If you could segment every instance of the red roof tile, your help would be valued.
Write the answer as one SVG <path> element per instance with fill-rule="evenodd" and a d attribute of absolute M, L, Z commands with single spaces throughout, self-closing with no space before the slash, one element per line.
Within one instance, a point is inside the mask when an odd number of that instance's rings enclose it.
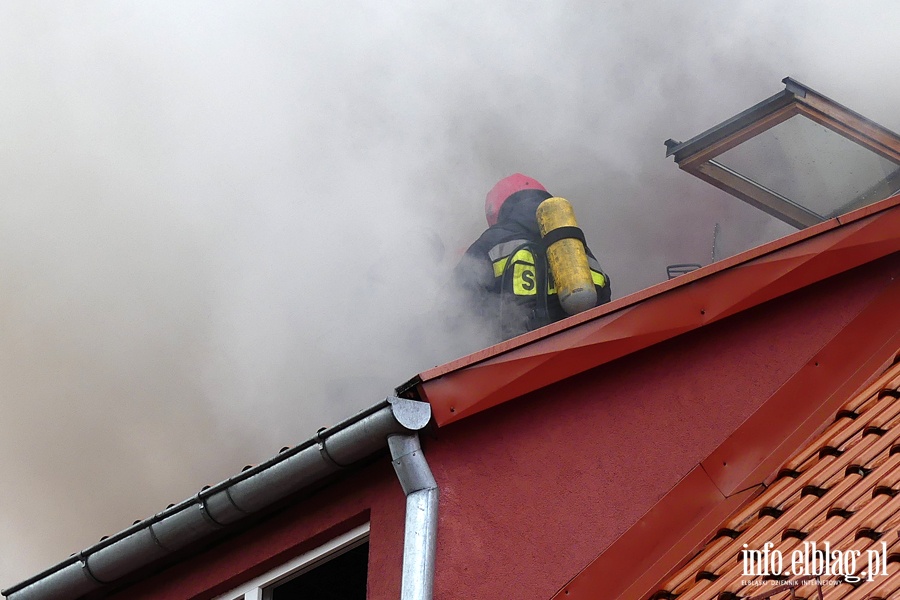
<path fill-rule="evenodd" d="M 797 595 L 806 599 L 817 596 L 820 588 L 824 598 L 886 598 L 900 591 L 900 462 L 900 362 L 868 388 L 848 402 L 835 415 L 834 422 L 783 465 L 780 476 L 767 489 L 722 523 L 723 534 L 710 541 L 691 561 L 666 581 L 658 597 L 675 595 L 681 600 L 703 600 L 729 597 L 752 598 L 775 592 L 785 598 L 791 594 L 789 587 L 779 587 L 778 581 L 792 581 Z M 782 558 L 781 569 L 774 560 L 767 561 L 771 578 L 745 573 L 744 548 L 759 550 L 771 543 L 769 556 Z M 833 559 L 828 574 L 819 573 L 811 557 L 827 543 L 834 560 L 838 551 L 846 562 L 838 569 Z M 847 570 L 850 553 L 854 553 L 856 568 Z M 871 566 L 878 573 L 868 575 L 872 550 Z M 804 583 L 805 576 L 820 575 Z M 851 576 L 860 576 L 862 580 L 856 583 Z"/>

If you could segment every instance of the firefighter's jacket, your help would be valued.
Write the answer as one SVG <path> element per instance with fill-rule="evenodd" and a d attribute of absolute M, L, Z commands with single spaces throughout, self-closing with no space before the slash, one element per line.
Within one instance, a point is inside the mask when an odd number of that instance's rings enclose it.
<path fill-rule="evenodd" d="M 535 215 L 538 205 L 552 195 L 540 190 L 528 189 L 517 192 L 504 202 L 498 216 L 498 222 L 489 228 L 468 248 L 455 271 L 455 281 L 463 289 L 466 301 L 485 321 L 489 326 L 497 329 L 497 338 L 507 339 L 548 324 L 568 316 L 561 307 L 546 261 L 546 255 Z M 610 301 L 610 281 L 587 246 L 586 249 L 599 304 Z"/>

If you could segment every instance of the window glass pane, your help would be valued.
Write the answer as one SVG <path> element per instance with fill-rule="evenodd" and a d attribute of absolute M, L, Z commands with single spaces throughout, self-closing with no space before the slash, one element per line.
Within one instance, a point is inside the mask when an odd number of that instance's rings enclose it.
<path fill-rule="evenodd" d="M 760 185 L 825 218 L 834 216 L 888 197 L 900 189 L 900 166 L 829 129 L 801 115 L 796 115 L 787 120 L 719 155 L 715 161 Z"/>

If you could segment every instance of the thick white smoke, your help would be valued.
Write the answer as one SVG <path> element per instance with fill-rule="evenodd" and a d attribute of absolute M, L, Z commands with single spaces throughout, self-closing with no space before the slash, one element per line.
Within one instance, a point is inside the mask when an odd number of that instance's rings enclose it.
<path fill-rule="evenodd" d="M 611 275 L 615 297 L 663 280 L 669 262 L 708 262 L 714 224 L 722 224 L 722 253 L 731 254 L 791 230 L 679 171 L 664 155 L 663 139 L 689 137 L 778 91 L 788 74 L 895 130 L 900 128 L 893 58 L 900 7 L 894 2 L 658 1 L 637 3 L 557 2 L 362 2 L 351 5 L 322 2 L 13 2 L 0 4 L 0 342 L 2 490 L 0 494 L 0 583 L 7 586 L 241 469 L 378 400 L 407 378 L 478 344 L 443 331 L 440 299 L 447 295 L 447 266 L 483 229 L 482 199 L 494 180 L 519 170 L 572 200 L 592 248 Z"/>

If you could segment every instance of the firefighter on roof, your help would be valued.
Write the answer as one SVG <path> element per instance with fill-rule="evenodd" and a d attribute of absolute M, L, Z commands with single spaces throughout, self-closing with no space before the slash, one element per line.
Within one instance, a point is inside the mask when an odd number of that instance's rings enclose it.
<path fill-rule="evenodd" d="M 521 174 L 514 174 L 499 181 L 487 194 L 485 208 L 489 228 L 468 248 L 455 271 L 455 278 L 466 293 L 476 312 L 499 330 L 499 337 L 507 339 L 548 324 L 591 307 L 608 302 L 610 298 L 609 280 L 585 243 L 583 235 L 575 223 L 571 207 L 565 199 L 552 197 L 538 181 Z"/>

